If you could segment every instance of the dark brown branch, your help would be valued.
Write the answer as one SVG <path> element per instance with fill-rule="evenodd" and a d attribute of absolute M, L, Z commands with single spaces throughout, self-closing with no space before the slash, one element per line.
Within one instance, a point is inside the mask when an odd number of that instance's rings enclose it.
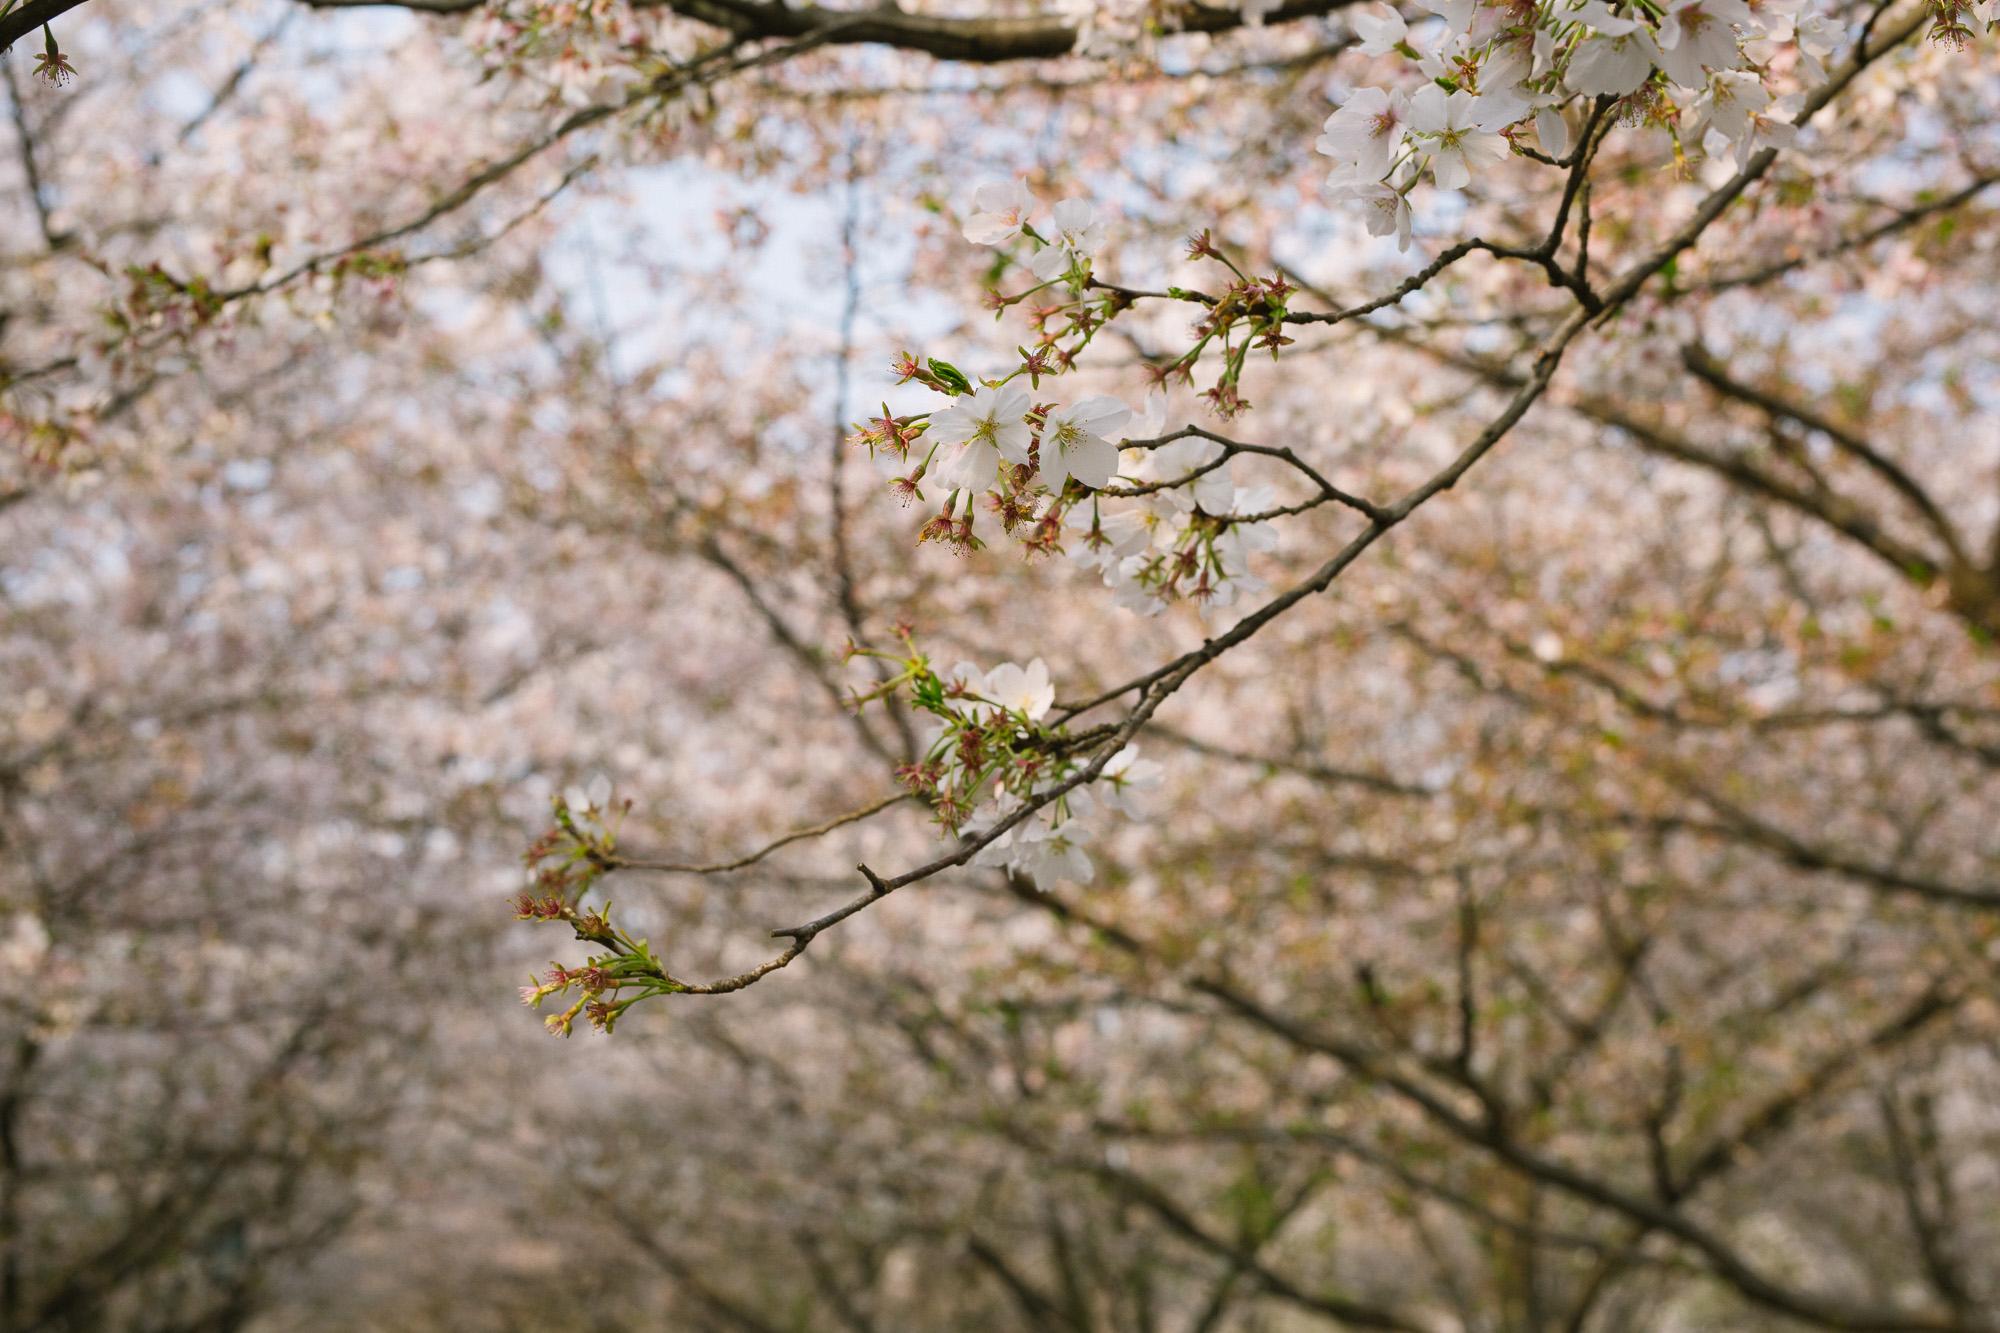
<path fill-rule="evenodd" d="M 814 825 L 789 832 L 755 851 L 734 859 L 715 863 L 682 863 L 615 856 L 607 858 L 606 864 L 613 868 L 696 875 L 711 875 L 742 869 L 755 864 L 783 847 L 792 843 L 821 836 L 838 828 L 863 821 L 910 798 L 908 793 L 896 793 L 877 800 L 868 805 Z"/>
<path fill-rule="evenodd" d="M 1679 1212 L 1593 1176 L 1524 1144 L 1490 1121 L 1468 1117 L 1430 1089 L 1385 1064 L 1369 1048 L 1343 1038 L 1310 1030 L 1268 1009 L 1225 982 L 1199 979 L 1193 985 L 1233 1012 L 1293 1046 L 1325 1055 L 1350 1072 L 1390 1091 L 1454 1138 L 1482 1150 L 1524 1177 L 1674 1237 L 1705 1258 L 1717 1276 L 1757 1305 L 1833 1328 L 1865 1333 L 1918 1333 L 1925 1330 L 1956 1330 L 1962 1327 L 1955 1319 L 1851 1306 L 1792 1290 L 1751 1267 L 1729 1243 Z"/>
<path fill-rule="evenodd" d="M 1889 220 L 1818 250 L 1752 269 L 1724 275 L 1691 284 L 1686 291 L 1719 291 L 1764 284 L 1794 271 L 1870 245 L 1935 216 L 1952 211 L 1975 198 L 2000 180 L 2000 172 L 1983 172 L 1961 188 L 1937 199 L 1896 210 Z"/>
<path fill-rule="evenodd" d="M 1770 390 L 1748 384 L 1735 377 L 1697 342 L 1682 347 L 1683 362 L 1692 375 L 1722 396 L 1753 406 L 1770 418 L 1790 420 L 1822 436 L 1875 473 L 1910 504 L 1945 545 L 1955 563 L 1968 563 L 1969 556 L 1956 528 L 1934 500 L 1908 472 L 1856 433 L 1809 407 L 1793 402 Z"/>

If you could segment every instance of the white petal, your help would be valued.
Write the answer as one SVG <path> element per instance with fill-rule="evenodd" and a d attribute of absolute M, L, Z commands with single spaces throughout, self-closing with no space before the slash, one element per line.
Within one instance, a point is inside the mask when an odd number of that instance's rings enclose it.
<path fill-rule="evenodd" d="M 1096 395 L 1078 402 L 1072 410 L 1075 419 L 1086 426 L 1092 433 L 1108 438 L 1113 437 L 1132 417 L 1132 410 L 1118 398 L 1107 395 Z"/>
<path fill-rule="evenodd" d="M 1067 450 L 1062 451 L 1068 472 L 1086 485 L 1098 489 L 1108 485 L 1118 468 L 1118 452 L 1115 446 L 1100 438 L 1092 436 L 1075 443 Z"/>
<path fill-rule="evenodd" d="M 1459 191 L 1470 183 L 1471 175 L 1464 154 L 1456 151 L 1443 151 L 1432 158 L 1432 167 L 1435 185 L 1440 189 L 1447 191 Z"/>
<path fill-rule="evenodd" d="M 1559 158 L 1567 152 L 1569 144 L 1569 133 L 1567 123 L 1558 109 L 1553 107 L 1544 107 L 1536 113 L 1535 120 L 1536 131 L 1544 153 Z"/>

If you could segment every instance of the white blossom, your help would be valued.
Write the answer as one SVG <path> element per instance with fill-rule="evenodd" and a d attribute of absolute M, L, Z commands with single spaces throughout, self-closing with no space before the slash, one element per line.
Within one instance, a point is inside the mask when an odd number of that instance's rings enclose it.
<path fill-rule="evenodd" d="M 1071 475 L 1094 490 L 1108 485 L 1118 468 L 1118 449 L 1108 439 L 1132 417 L 1131 409 L 1115 398 L 1101 395 L 1088 398 L 1070 407 L 1050 410 L 1044 423 L 1040 456 L 1040 470 L 1045 483 L 1059 495 Z"/>
<path fill-rule="evenodd" d="M 1536 130 L 1542 151 L 1550 156 L 1561 158 L 1569 149 L 1569 127 L 1559 108 L 1552 106 L 1545 106 L 1536 112 L 1535 119 Z"/>
<path fill-rule="evenodd" d="M 1087 883 L 1094 877 L 1094 865 L 1081 845 L 1089 836 L 1088 826 L 1073 818 L 1054 828 L 1030 821 L 1024 829 L 1033 831 L 1018 840 L 1010 865 L 1014 870 L 1040 883 L 1064 882 Z"/>
<path fill-rule="evenodd" d="M 1650 33 L 1640 25 L 1611 13 L 1597 0 L 1590 0 L 1574 14 L 1596 33 L 1575 48 L 1563 77 L 1566 87 L 1591 96 L 1624 96 L 1638 89 L 1650 75 L 1659 51 Z"/>
<path fill-rule="evenodd" d="M 1787 97 L 1749 114 L 1744 132 L 1733 140 L 1736 165 L 1742 170 L 1759 150 L 1766 147 L 1782 149 L 1789 147 L 1795 142 L 1798 130 L 1790 118 L 1797 114 L 1797 98 Z M 1714 157 L 1721 157 L 1732 148 L 1732 140 L 1717 129 L 1710 129 L 1703 142 L 1704 150 Z"/>
<path fill-rule="evenodd" d="M 975 244 L 993 246 L 1001 245 L 1017 236 L 1035 204 L 1034 198 L 1023 181 L 1017 179 L 1009 182 L 990 182 L 980 185 L 974 192 L 974 211 L 964 224 L 963 233 L 966 239 Z"/>
<path fill-rule="evenodd" d="M 1354 180 L 1378 180 L 1388 172 L 1394 157 L 1404 143 L 1410 104 L 1402 93 L 1375 88 L 1361 88 L 1327 118 L 1315 148 L 1319 153 L 1334 158 L 1338 164 L 1331 179 L 1338 183 Z"/>
<path fill-rule="evenodd" d="M 1749 133 L 1753 116 L 1770 105 L 1772 99 L 1758 75 L 1751 71 L 1725 71 L 1712 76 L 1706 89 L 1695 106 L 1695 119 L 1688 137 L 1705 142 L 1709 129 L 1716 131 L 1731 144 L 1741 141 Z"/>
<path fill-rule="evenodd" d="M 1220 515 L 1228 513 L 1234 496 L 1234 487 L 1225 467 L 1211 467 L 1222 455 L 1222 445 L 1203 437 L 1187 436 L 1153 452 L 1151 473 L 1158 479 L 1167 481 L 1192 480 L 1165 493 L 1169 503 L 1183 512 L 1198 507 L 1205 513 Z"/>
<path fill-rule="evenodd" d="M 1032 405 L 1028 392 L 1012 384 L 994 388 L 981 387 L 931 417 L 930 434 L 944 447 L 932 473 L 952 489 L 981 490 L 992 484 L 1001 455 L 1016 463 L 1026 463 L 1033 434 L 1024 417 Z"/>
<path fill-rule="evenodd" d="M 1411 239 L 1412 212 L 1405 194 L 1383 182 L 1349 183 L 1341 189 L 1344 197 L 1364 203 L 1368 208 L 1366 223 L 1369 233 L 1378 236 L 1395 235 L 1399 252 L 1408 250 Z"/>
<path fill-rule="evenodd" d="M 562 803 L 577 815 L 594 810 L 599 815 L 612 808 L 612 781 L 600 773 L 594 773 L 590 778 L 590 783 L 581 787 L 571 787 L 562 794 Z"/>
<path fill-rule="evenodd" d="M 1150 545 L 1153 530 L 1143 511 L 1134 505 L 1105 510 L 1093 503 L 1071 507 L 1064 516 L 1064 526 L 1073 543 L 1070 548 L 1074 559 L 1086 568 L 1102 569 L 1108 574 L 1127 557 L 1140 553 Z"/>
<path fill-rule="evenodd" d="M 1080 788 L 1031 815 L 980 849 L 972 859 L 973 866 L 1003 868 L 1043 883 L 1061 881 L 1088 883 L 1095 869 L 1081 845 L 1091 837 L 1087 817 L 1094 806 L 1088 792 Z M 1004 792 L 994 801 L 992 828 L 1022 808 L 1023 800 Z"/>
<path fill-rule="evenodd" d="M 1680 0 L 1668 9 L 1658 28 L 1656 63 L 1675 83 L 1688 88 L 1699 88 L 1704 84 L 1703 69 L 1732 70 L 1743 62 L 1733 23 L 1750 24 L 1754 20 L 1743 0 Z"/>
<path fill-rule="evenodd" d="M 1137 798 L 1160 785 L 1164 770 L 1158 762 L 1140 759 L 1137 747 L 1126 746 L 1113 755 L 1101 772 L 1098 791 L 1103 804 L 1129 816 L 1137 816 L 1142 813 Z"/>
<path fill-rule="evenodd" d="M 1034 255 L 1029 267 L 1042 282 L 1053 281 L 1075 266 L 1079 259 L 1101 246 L 1104 234 L 1104 225 L 1095 220 L 1094 209 L 1087 201 L 1072 199 L 1059 202 L 1053 210 L 1054 234 L 1047 238 L 1048 244 Z"/>
<path fill-rule="evenodd" d="M 1036 658 L 1024 668 L 1012 663 L 1001 663 L 986 674 L 981 692 L 987 700 L 1001 709 L 1022 714 L 1030 721 L 1039 720 L 1053 704 L 1054 692 L 1048 669 L 1042 659 Z"/>
<path fill-rule="evenodd" d="M 1167 387 L 1161 386 L 1148 391 L 1131 426 L 1127 439 L 1152 439 L 1165 432 L 1167 420 L 1171 414 L 1171 398 Z"/>
<path fill-rule="evenodd" d="M 1799 21 L 1796 26 L 1795 35 L 1802 65 L 1809 73 L 1812 84 L 1822 83 L 1829 77 L 1823 61 L 1846 40 L 1846 32 L 1839 22 L 1825 14 L 1815 13 Z M 1986 0 L 1988 12 L 1985 16 L 1988 22 L 1992 21 L 1991 9 L 1997 0 Z"/>
<path fill-rule="evenodd" d="M 1497 132 L 1523 119 L 1533 111 L 1538 99 L 1527 91 L 1518 83 L 1497 86 L 1495 91 L 1478 94 L 1473 101 L 1472 120 L 1481 129 Z"/>
<path fill-rule="evenodd" d="M 1479 126 L 1475 98 L 1462 90 L 1447 94 L 1443 88 L 1430 83 L 1410 99 L 1411 130 L 1431 157 L 1432 176 L 1439 189 L 1459 191 L 1471 182 L 1474 165 L 1503 161 L 1507 153 L 1502 137 Z"/>
<path fill-rule="evenodd" d="M 1445 19 L 1448 29 L 1453 36 L 1461 36 L 1470 31 L 1477 7 L 1477 0 L 1417 0 L 1424 9 Z"/>
<path fill-rule="evenodd" d="M 1407 25 L 1400 12 L 1393 8 L 1385 7 L 1384 15 L 1380 18 L 1364 13 L 1356 13 L 1352 20 L 1353 31 L 1361 40 L 1358 48 L 1363 54 L 1380 56 L 1393 51 L 1406 40 L 1408 31 Z"/>
<path fill-rule="evenodd" d="M 1534 37 L 1532 32 L 1520 32 L 1492 45 L 1481 64 L 1479 74 L 1479 85 L 1482 90 L 1491 91 L 1498 88 L 1515 86 L 1532 76 L 1534 69 Z"/>
<path fill-rule="evenodd" d="M 1136 554 L 1126 558 L 1114 569 L 1106 569 L 1106 584 L 1113 589 L 1115 604 L 1125 610 L 1147 616 L 1159 615 L 1167 604 L 1141 577 L 1149 563 L 1149 557 L 1143 554 Z"/>

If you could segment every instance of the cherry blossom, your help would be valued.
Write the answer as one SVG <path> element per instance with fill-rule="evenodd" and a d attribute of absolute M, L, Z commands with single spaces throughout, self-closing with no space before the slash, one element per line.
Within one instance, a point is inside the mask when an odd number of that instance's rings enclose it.
<path fill-rule="evenodd" d="M 1651 73 L 1660 52 L 1651 32 L 1638 22 L 1612 12 L 1602 0 L 1588 0 L 1574 12 L 1577 19 L 1594 33 L 1574 48 L 1563 75 L 1566 86 L 1591 96 L 1624 96 L 1636 90 Z"/>
<path fill-rule="evenodd" d="M 1054 232 L 1044 247 L 1036 252 L 1031 261 L 1031 268 L 1037 278 L 1044 282 L 1054 281 L 1070 270 L 1102 244 L 1105 232 L 1104 224 L 1096 220 L 1094 208 L 1086 201 L 1078 199 L 1064 199 L 1053 210 Z"/>
<path fill-rule="evenodd" d="M 1048 413 L 1042 432 L 1040 471 L 1048 487 L 1059 493 L 1071 476 L 1094 490 L 1110 483 L 1118 467 L 1118 448 L 1109 441 L 1131 417 L 1131 410 L 1118 400 L 1108 396 L 1096 396 Z"/>
<path fill-rule="evenodd" d="M 1150 477 L 1186 483 L 1164 493 L 1167 503 L 1182 511 L 1198 508 L 1210 514 L 1228 513 L 1234 497 L 1234 488 L 1226 467 L 1212 466 L 1224 455 L 1221 446 L 1212 440 L 1197 436 L 1188 436 L 1153 451 L 1147 473 Z"/>
<path fill-rule="evenodd" d="M 1404 43 L 1408 33 L 1407 25 L 1401 13 L 1393 8 L 1385 8 L 1380 16 L 1365 12 L 1357 12 L 1352 19 L 1354 31 L 1362 40 L 1357 48 L 1364 54 L 1378 56 L 1392 52 Z"/>
<path fill-rule="evenodd" d="M 1750 25 L 1755 21 L 1744 0 L 1678 0 L 1668 6 L 1657 30 L 1658 53 L 1655 63 L 1675 82 L 1690 89 L 1703 86 L 1705 69 L 1721 72 L 1740 66 L 1742 58 L 1733 25 Z"/>
<path fill-rule="evenodd" d="M 941 481 L 955 489 L 980 490 L 991 484 L 1001 457 L 1011 462 L 1026 463 L 1033 433 L 1025 418 L 1032 403 L 1026 390 L 1011 384 L 994 388 L 982 386 L 932 416 L 929 432 L 947 451 L 932 471 Z"/>
<path fill-rule="evenodd" d="M 1023 181 L 1017 179 L 1004 182 L 991 182 L 980 185 L 974 192 L 974 210 L 964 223 L 963 233 L 967 240 L 975 244 L 993 246 L 1002 245 L 1018 236 L 1036 202 Z"/>
<path fill-rule="evenodd" d="M 1464 35 L 1470 31 L 1478 8 L 1478 0 L 1419 0 L 1420 5 L 1429 12 L 1443 18 L 1451 35 L 1455 37 Z"/>
<path fill-rule="evenodd" d="M 1367 181 L 1379 180 L 1387 172 L 1404 143 L 1411 112 L 1410 103 L 1402 93 L 1362 87 L 1349 97 L 1325 122 L 1324 131 L 1315 144 L 1315 151 L 1337 160 L 1332 179 L 1339 184 L 1351 179 Z"/>
<path fill-rule="evenodd" d="M 1113 755 L 1102 772 L 1099 798 L 1104 805 L 1136 818 L 1145 813 L 1142 802 L 1145 795 L 1160 786 L 1165 774 L 1164 766 L 1153 760 L 1140 758 L 1138 747 L 1126 746 Z"/>
<path fill-rule="evenodd" d="M 1410 101 L 1410 133 L 1429 156 L 1433 178 L 1438 188 L 1450 191 L 1461 190 L 1471 183 L 1475 167 L 1505 160 L 1505 140 L 1482 123 L 1474 95 L 1461 91 L 1449 93 L 1433 83 L 1419 90 Z"/>
<path fill-rule="evenodd" d="M 1083 567 L 1109 571 L 1151 544 L 1153 525 L 1144 511 L 1136 507 L 1088 504 L 1071 507 L 1064 516 L 1065 531 L 1073 558 Z"/>
<path fill-rule="evenodd" d="M 1536 112 L 1534 122 L 1542 151 L 1550 155 L 1559 157 L 1567 153 L 1570 143 L 1569 127 L 1560 110 L 1552 106 L 1544 106 Z"/>
<path fill-rule="evenodd" d="M 1038 721 L 1047 711 L 1054 701 L 1054 691 L 1047 667 L 1042 659 L 1036 658 L 1024 667 L 1011 663 L 1000 663 L 985 675 L 983 692 L 987 700 L 1002 710 L 1020 714 L 1030 721 Z"/>
<path fill-rule="evenodd" d="M 1370 234 L 1378 236 L 1395 236 L 1398 251 L 1407 251 L 1410 245 L 1412 230 L 1412 214 L 1406 191 L 1396 189 L 1383 182 L 1347 183 L 1341 187 L 1339 196 L 1364 203 L 1368 208 L 1366 225 Z"/>
<path fill-rule="evenodd" d="M 1699 142 L 1711 131 L 1720 134 L 1727 143 L 1736 143 L 1748 135 L 1753 116 L 1770 105 L 1773 99 L 1756 73 L 1751 71 L 1727 71 L 1711 75 L 1706 91 L 1695 104 L 1695 118 L 1689 136 Z"/>
<path fill-rule="evenodd" d="M 83 87 L 15 86 L 0 479 L 0 966 L 5 1320 L 35 1327 L 588 1327 L 648 1307 L 728 1327 L 1367 1326 L 1974 1328 L 2000 1288 L 1991 831 L 2000 691 L 1993 292 L 2000 163 L 1988 0 L 1633 4 L 1215 5 L 485 5 L 461 14 L 87 0 L 58 14 Z M 1067 198 L 1046 226 L 1022 175 Z"/>

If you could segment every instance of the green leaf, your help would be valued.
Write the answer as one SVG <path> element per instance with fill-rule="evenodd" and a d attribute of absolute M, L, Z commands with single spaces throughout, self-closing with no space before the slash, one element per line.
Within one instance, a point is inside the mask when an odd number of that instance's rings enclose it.
<path fill-rule="evenodd" d="M 931 357 L 927 362 L 930 371 L 947 389 L 956 394 L 970 394 L 973 390 L 971 384 L 965 375 L 952 364 Z"/>

